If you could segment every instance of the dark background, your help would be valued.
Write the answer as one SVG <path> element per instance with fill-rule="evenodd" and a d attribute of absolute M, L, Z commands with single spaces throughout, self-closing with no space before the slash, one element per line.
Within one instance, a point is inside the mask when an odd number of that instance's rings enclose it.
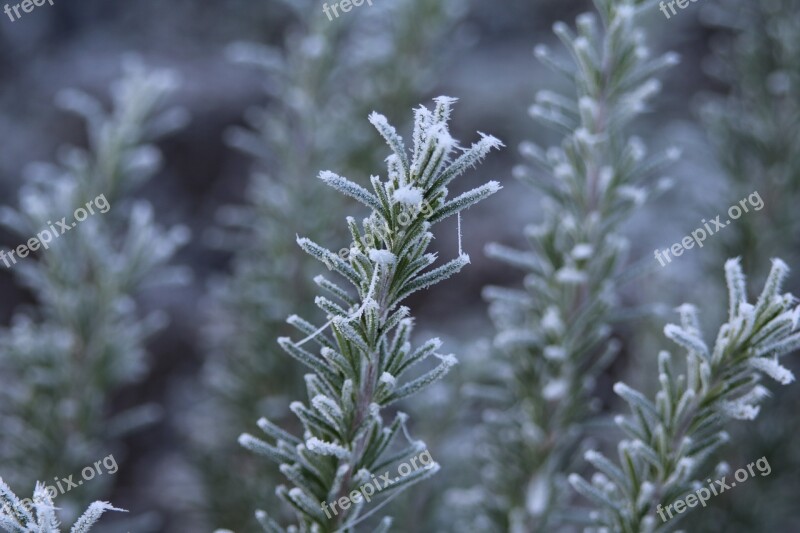
<path fill-rule="evenodd" d="M 79 87 L 107 101 L 106 88 L 119 75 L 122 56 L 136 51 L 149 66 L 173 68 L 182 77 L 182 87 L 171 100 L 190 110 L 191 124 L 159 143 L 166 166 L 139 194 L 154 203 L 159 221 L 166 225 L 181 223 L 191 227 L 193 239 L 173 262 L 190 266 L 195 276 L 189 287 L 144 296 L 144 307 L 168 310 L 171 324 L 150 342 L 151 372 L 141 384 L 116 393 L 113 401 L 116 408 L 154 400 L 169 409 L 164 421 L 127 439 L 128 454 L 116 475 L 116 486 L 109 498 L 115 505 L 140 512 L 157 511 L 165 518 L 164 531 L 190 531 L 152 474 L 186 455 L 178 427 L 182 415 L 170 392 L 198 381 L 206 354 L 204 331 L 208 326 L 204 306 L 209 281 L 229 272 L 231 255 L 211 247 L 205 237 L 214 224 L 216 210 L 224 204 L 245 202 L 250 161 L 223 143 L 225 129 L 241 123 L 244 111 L 253 104 L 266 104 L 259 73 L 227 61 L 224 46 L 239 39 L 280 45 L 292 17 L 278 2 L 231 0 L 204 2 L 197 0 L 155 1 L 56 0 L 54 7 L 46 4 L 14 22 L 0 17 L 0 204 L 14 205 L 27 163 L 51 159 L 62 143 L 85 145 L 82 123 L 53 106 L 54 95 L 62 88 Z M 538 89 L 558 87 L 531 55 L 534 44 L 554 41 L 550 28 L 555 20 L 569 21 L 591 7 L 588 2 L 568 0 L 507 0 L 474 3 L 464 23 L 471 45 L 449 61 L 438 74 L 435 89 L 419 96 L 420 103 L 439 93 L 460 97 L 455 116 L 455 136 L 469 142 L 477 130 L 492 133 L 506 142 L 507 150 L 492 156 L 476 175 L 503 182 L 505 190 L 464 217 L 465 248 L 474 261 L 457 282 L 448 282 L 412 302 L 425 330 L 440 331 L 464 344 L 492 334 L 479 291 L 485 283 L 514 284 L 517 276 L 483 258 L 483 245 L 490 240 L 519 244 L 522 224 L 537 219 L 537 198 L 511 177 L 511 168 L 519 162 L 516 147 L 523 139 L 554 140 L 528 117 L 526 111 Z M 633 258 L 650 258 L 653 249 L 677 241 L 709 214 L 697 207 L 725 195 L 714 160 L 694 110 L 698 93 L 728 90 L 705 74 L 702 67 L 713 31 L 701 24 L 702 0 L 668 21 L 656 10 L 648 20 L 653 50 L 677 50 L 684 61 L 666 75 L 657 106 L 639 126 L 650 146 L 682 145 L 686 155 L 674 171 L 676 186 L 628 225 Z M 697 268 L 698 254 L 689 254 L 667 271 L 653 272 L 630 286 L 625 298 L 631 304 L 656 305 L 664 311 L 697 293 L 684 279 Z M 10 272 L 0 268 L 0 319 L 5 324 L 18 306 L 32 301 L 30 295 L 16 285 Z M 455 251 L 455 229 L 443 224 L 439 245 L 444 256 Z M 16 246 L 18 237 L 2 232 L 0 242 L 5 247 Z M 655 315 L 656 327 L 642 327 L 644 337 L 664 323 Z M 625 359 L 614 372 L 624 372 Z"/>

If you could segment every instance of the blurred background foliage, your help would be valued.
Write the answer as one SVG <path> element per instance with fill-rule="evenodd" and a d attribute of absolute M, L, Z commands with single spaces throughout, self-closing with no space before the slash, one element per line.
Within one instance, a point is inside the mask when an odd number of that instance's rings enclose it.
<path fill-rule="evenodd" d="M 289 314 L 305 312 L 313 276 L 323 269 L 296 252 L 294 234 L 307 235 L 335 250 L 348 244 L 338 233 L 344 207 L 315 179 L 319 170 L 334 169 L 361 183 L 384 166 L 365 117 L 375 108 L 399 126 L 411 107 L 441 93 L 461 98 L 452 133 L 466 139 L 475 128 L 492 132 L 510 147 L 483 165 L 480 177 L 502 180 L 504 190 L 463 217 L 464 247 L 474 263 L 458 278 L 410 300 L 421 325 L 417 335 L 438 334 L 463 363 L 444 381 L 405 407 L 415 421 L 414 434 L 426 440 L 443 471 L 393 503 L 397 531 L 428 531 L 453 529 L 446 489 L 471 487 L 479 480 L 471 429 L 480 422 L 479 414 L 464 408 L 461 392 L 485 373 L 486 359 L 474 355 L 492 334 L 481 287 L 513 284 L 518 274 L 484 256 L 483 247 L 489 240 L 519 247 L 524 225 L 541 219 L 537 194 L 511 177 L 520 141 L 533 138 L 545 146 L 559 140 L 531 122 L 527 110 L 539 89 L 564 90 L 564 83 L 538 64 L 531 51 L 536 43 L 554 43 L 551 26 L 592 8 L 586 0 L 505 0 L 498 2 L 407 0 L 357 8 L 330 23 L 318 2 L 226 0 L 209 4 L 195 0 L 120 2 L 84 0 L 40 8 L 16 21 L 0 20 L 0 186 L 4 207 L 15 208 L 31 162 L 56 160 L 62 145 L 93 146 L 82 122 L 53 105 L 60 90 L 76 86 L 110 108 L 109 86 L 121 76 L 124 55 L 134 51 L 148 67 L 170 69 L 181 81 L 163 104 L 187 108 L 191 123 L 155 141 L 163 164 L 127 194 L 150 201 L 158 226 L 185 225 L 193 236 L 171 262 L 192 268 L 191 283 L 135 293 L 131 320 L 142 320 L 156 309 L 167 314 L 170 322 L 147 338 L 140 377 L 104 384 L 104 417 L 112 417 L 139 405 L 160 405 L 158 421 L 115 440 L 121 469 L 100 494 L 75 493 L 76 509 L 99 497 L 142 516 L 156 516 L 135 526 L 137 531 L 210 531 L 216 526 L 251 532 L 252 509 L 274 505 L 273 488 L 257 481 L 277 478 L 277 469 L 239 449 L 235 437 L 263 414 L 279 415 L 302 386 L 301 370 L 275 344 Z M 685 155 L 670 171 L 676 187 L 641 210 L 620 229 L 631 241 L 631 257 L 649 257 L 756 189 L 766 205 L 663 269 L 655 262 L 619 296 L 639 319 L 613 333 L 624 345 L 617 363 L 598 382 L 598 395 L 613 406 L 611 383 L 623 375 L 633 385 L 653 379 L 654 349 L 671 309 L 682 302 L 718 301 L 718 317 L 725 311 L 718 278 L 724 256 L 742 255 L 748 271 L 764 273 L 770 256 L 782 256 L 797 269 L 798 122 L 800 10 L 793 0 L 703 0 L 667 20 L 656 10 L 644 20 L 654 54 L 675 49 L 683 61 L 664 76 L 662 93 L 637 128 L 654 150 L 677 145 Z M 764 411 L 757 430 L 736 433 L 725 451 L 734 467 L 767 455 L 774 473 L 715 499 L 714 507 L 694 514 L 696 531 L 797 530 L 800 450 L 793 442 L 800 396 L 791 386 Z M 48 317 L 47 302 L 9 270 L 0 267 L 0 316 L 5 327 L 23 308 Z M 20 495 L 31 493 L 34 483 L 21 463 L 2 463 L 0 473 Z M 457 253 L 455 221 L 446 222 L 436 246 L 444 258 Z M 1 248 L 16 247 L 26 236 L 1 229 Z M 37 465 L 50 477 L 70 474 L 73 466 Z M 100 531 L 120 531 L 116 515 L 101 520 Z M 5 424 L 0 430 L 4 443 L 15 429 Z M 10 360 L 13 346 L 4 345 L 0 360 Z M 480 176 L 466 176 L 463 188 L 473 187 Z"/>

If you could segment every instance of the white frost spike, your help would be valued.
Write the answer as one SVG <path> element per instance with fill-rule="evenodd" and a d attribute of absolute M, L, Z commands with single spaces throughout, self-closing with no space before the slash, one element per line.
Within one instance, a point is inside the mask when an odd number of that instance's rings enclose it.
<path fill-rule="evenodd" d="M 310 451 L 320 455 L 333 456 L 342 459 L 346 459 L 350 457 L 350 452 L 339 444 L 323 441 L 316 437 L 312 437 L 306 441 L 306 446 Z"/>
<path fill-rule="evenodd" d="M 752 390 L 737 400 L 755 404 L 762 400 L 771 396 L 771 392 L 765 387 L 761 385 L 756 385 Z"/>
<path fill-rule="evenodd" d="M 795 378 L 792 372 L 779 364 L 776 360 L 767 358 L 757 357 L 749 360 L 751 366 L 761 371 L 780 383 L 786 385 L 793 382 Z"/>
<path fill-rule="evenodd" d="M 721 406 L 723 412 L 732 418 L 740 420 L 754 420 L 759 413 L 760 407 L 749 404 L 738 399 L 737 401 L 723 402 Z"/>
<path fill-rule="evenodd" d="M 667 337 L 688 350 L 695 352 L 707 359 L 710 357 L 708 348 L 704 341 L 692 333 L 674 324 L 668 324 L 664 329 L 664 333 Z"/>
<path fill-rule="evenodd" d="M 746 302 L 746 284 L 744 274 L 741 267 L 739 258 L 726 260 L 725 267 L 726 279 L 728 288 L 730 305 L 729 312 L 729 322 L 733 321 L 738 312 L 740 304 Z"/>
<path fill-rule="evenodd" d="M 402 139 L 393 126 L 391 126 L 385 116 L 376 112 L 372 112 L 369 117 L 370 122 L 379 132 L 383 136 L 387 143 L 393 151 L 401 166 L 404 174 L 408 174 L 409 166 L 406 154 L 406 149 Z"/>
<path fill-rule="evenodd" d="M 325 413 L 332 413 L 336 417 L 343 418 L 343 414 L 339 406 L 330 398 L 321 394 L 315 396 L 312 400 L 312 405 L 318 410 Z"/>
<path fill-rule="evenodd" d="M 543 476 L 538 476 L 529 483 L 526 492 L 526 507 L 529 513 L 534 516 L 538 516 L 543 513 L 547 505 L 550 495 L 550 490 L 548 482 Z"/>
<path fill-rule="evenodd" d="M 455 366 L 458 362 L 457 358 L 453 354 L 443 355 L 438 354 L 434 354 L 437 358 L 441 360 L 443 365 L 448 368 Z"/>
<path fill-rule="evenodd" d="M 422 202 L 423 198 L 423 194 L 421 189 L 409 185 L 405 185 L 396 190 L 393 194 L 393 199 L 397 202 L 410 206 L 419 206 Z"/>
<path fill-rule="evenodd" d="M 318 178 L 328 185 L 344 194 L 357 200 L 374 211 L 380 212 L 382 207 L 378 199 L 371 193 L 359 185 L 349 180 L 330 171 L 321 171 Z"/>
<path fill-rule="evenodd" d="M 115 511 L 128 512 L 123 509 L 116 508 L 107 502 L 96 501 L 89 506 L 89 507 L 73 526 L 70 533 L 87 533 L 91 528 L 106 511 Z"/>

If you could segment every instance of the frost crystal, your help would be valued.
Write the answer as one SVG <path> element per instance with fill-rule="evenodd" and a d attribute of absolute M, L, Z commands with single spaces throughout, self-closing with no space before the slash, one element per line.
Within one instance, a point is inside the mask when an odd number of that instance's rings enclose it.
<path fill-rule="evenodd" d="M 421 189 L 409 185 L 405 185 L 393 192 L 393 199 L 398 202 L 408 206 L 419 206 L 422 202 L 423 198 L 423 194 Z"/>
<path fill-rule="evenodd" d="M 396 256 L 388 250 L 379 250 L 373 249 L 369 251 L 369 258 L 374 262 L 386 266 L 394 264 L 396 261 Z"/>

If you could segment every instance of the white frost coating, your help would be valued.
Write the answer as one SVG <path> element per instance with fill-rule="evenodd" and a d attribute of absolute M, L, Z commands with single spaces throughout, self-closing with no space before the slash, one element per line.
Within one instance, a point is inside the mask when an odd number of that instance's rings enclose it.
<path fill-rule="evenodd" d="M 369 404 L 368 409 L 371 416 L 378 417 L 380 414 L 380 409 L 381 409 L 380 405 L 374 402 L 373 402 Z"/>
<path fill-rule="evenodd" d="M 755 317 L 755 307 L 751 304 L 746 302 L 742 302 L 739 307 L 739 311 L 740 315 L 744 318 L 746 322 L 752 322 Z"/>
<path fill-rule="evenodd" d="M 544 354 L 545 358 L 552 360 L 564 360 L 566 357 L 566 351 L 562 346 L 551 345 L 544 348 Z"/>
<path fill-rule="evenodd" d="M 397 202 L 410 206 L 417 206 L 421 204 L 423 199 L 423 194 L 421 189 L 409 185 L 405 185 L 393 192 L 393 199 Z"/>
<path fill-rule="evenodd" d="M 646 200 L 647 194 L 645 190 L 641 188 L 632 186 L 622 186 L 618 188 L 618 195 L 622 198 L 630 200 L 634 202 L 634 204 L 638 206 L 643 204 Z"/>
<path fill-rule="evenodd" d="M 626 20 L 630 20 L 635 13 L 635 7 L 628 5 L 622 5 L 617 8 L 617 14 L 621 19 Z"/>
<path fill-rule="evenodd" d="M 560 399 L 564 397 L 568 388 L 568 384 L 566 380 L 562 379 L 556 379 L 546 384 L 542 391 L 542 395 L 546 400 L 551 401 Z"/>
<path fill-rule="evenodd" d="M 568 480 L 570 484 L 574 486 L 575 485 L 579 483 L 582 479 L 578 474 L 573 473 L 568 476 Z"/>
<path fill-rule="evenodd" d="M 568 284 L 578 284 L 585 283 L 588 278 L 586 273 L 570 266 L 565 266 L 558 270 L 555 277 L 559 283 Z"/>
<path fill-rule="evenodd" d="M 379 250 L 373 249 L 369 251 L 369 256 L 370 260 L 378 264 L 383 265 L 393 265 L 396 261 L 396 256 L 388 250 Z"/>
<path fill-rule="evenodd" d="M 542 328 L 546 331 L 557 333 L 563 332 L 564 328 L 564 324 L 560 317 L 559 311 L 556 306 L 549 306 L 546 310 L 542 319 L 541 324 Z"/>
<path fill-rule="evenodd" d="M 793 382 L 795 378 L 792 372 L 779 364 L 775 359 L 757 357 L 749 360 L 750 365 L 756 369 L 761 371 L 780 383 L 786 385 Z"/>
<path fill-rule="evenodd" d="M 760 407 L 749 404 L 740 400 L 729 402 L 722 402 L 721 407 L 723 412 L 732 418 L 740 420 L 754 420 L 758 415 L 760 411 Z"/>
<path fill-rule="evenodd" d="M 589 51 L 590 46 L 589 40 L 582 36 L 575 39 L 574 44 L 576 50 L 583 51 Z"/>
<path fill-rule="evenodd" d="M 576 130 L 574 134 L 575 139 L 581 143 L 588 145 L 593 144 L 594 138 L 591 134 L 588 129 L 581 127 Z"/>
<path fill-rule="evenodd" d="M 328 182 L 340 179 L 341 177 L 337 174 L 333 172 L 328 170 L 324 170 L 319 173 L 319 179 L 320 179 L 325 182 Z"/>
<path fill-rule="evenodd" d="M 531 142 L 527 141 L 522 141 L 519 146 L 519 152 L 524 156 L 530 158 L 535 159 L 539 157 L 543 157 L 542 150 L 535 144 Z"/>
<path fill-rule="evenodd" d="M 316 437 L 312 437 L 306 441 L 306 445 L 309 451 L 321 455 L 333 456 L 342 459 L 346 459 L 350 457 L 350 452 L 339 444 L 323 441 Z"/>
<path fill-rule="evenodd" d="M 573 171 L 571 166 L 565 163 L 560 163 L 553 168 L 553 173 L 556 178 L 564 180 L 573 177 Z"/>
<path fill-rule="evenodd" d="M 582 260 L 590 258 L 594 252 L 594 247 L 589 244 L 585 243 L 580 243 L 573 248 L 571 252 L 572 257 L 578 260 Z"/>
<path fill-rule="evenodd" d="M 534 55 L 538 58 L 543 58 L 548 56 L 549 54 L 549 48 L 545 45 L 541 44 L 534 46 Z"/>
<path fill-rule="evenodd" d="M 628 147 L 630 151 L 632 157 L 635 161 L 639 162 L 646 156 L 647 152 L 647 148 L 645 144 L 640 137 L 632 137 L 628 143 Z"/>
<path fill-rule="evenodd" d="M 691 457 L 683 457 L 678 461 L 677 466 L 678 470 L 683 469 L 686 473 L 691 472 L 694 468 L 696 464 L 696 460 Z"/>
<path fill-rule="evenodd" d="M 682 154 L 682 150 L 680 148 L 676 147 L 669 147 L 666 152 L 666 156 L 671 160 L 676 161 L 680 158 Z"/>
<path fill-rule="evenodd" d="M 526 491 L 526 507 L 529 513 L 534 516 L 538 516 L 542 514 L 546 508 L 550 495 L 549 482 L 543 477 L 540 476 L 533 479 L 529 484 Z"/>
<path fill-rule="evenodd" d="M 594 98 L 587 96 L 582 96 L 579 100 L 579 106 L 582 111 L 584 111 L 593 116 L 597 115 L 598 109 L 597 103 Z"/>
<path fill-rule="evenodd" d="M 387 372 L 383 372 L 379 380 L 380 382 L 385 383 L 388 385 L 393 386 L 396 384 L 396 378 L 391 374 Z"/>
<path fill-rule="evenodd" d="M 609 166 L 604 166 L 599 170 L 598 181 L 598 188 L 600 191 L 604 191 L 608 190 L 611 184 L 614 177 L 614 169 Z"/>
<path fill-rule="evenodd" d="M 455 366 L 458 362 L 457 358 L 452 354 L 445 355 L 435 354 L 437 358 L 441 360 L 443 364 L 449 367 Z"/>

